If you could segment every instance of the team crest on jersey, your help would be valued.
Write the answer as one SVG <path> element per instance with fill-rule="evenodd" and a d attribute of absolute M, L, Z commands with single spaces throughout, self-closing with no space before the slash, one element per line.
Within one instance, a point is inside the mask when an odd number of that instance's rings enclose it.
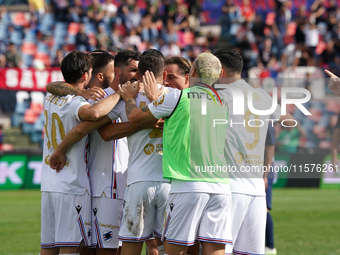
<path fill-rule="evenodd" d="M 156 147 L 152 144 L 147 144 L 144 148 L 144 152 L 146 155 L 150 155 L 154 152 L 155 148 Z"/>
<path fill-rule="evenodd" d="M 164 101 L 164 95 L 161 96 L 163 97 L 161 97 L 157 100 L 153 102 L 153 104 L 156 108 L 159 104 L 160 106 Z"/>
<path fill-rule="evenodd" d="M 244 160 L 244 155 L 242 153 L 238 152 L 235 154 L 235 159 L 238 164 L 241 164 Z"/>
<path fill-rule="evenodd" d="M 112 238 L 113 236 L 113 232 L 111 231 L 107 232 L 105 232 L 104 231 L 103 238 L 105 242 L 109 242 Z"/>

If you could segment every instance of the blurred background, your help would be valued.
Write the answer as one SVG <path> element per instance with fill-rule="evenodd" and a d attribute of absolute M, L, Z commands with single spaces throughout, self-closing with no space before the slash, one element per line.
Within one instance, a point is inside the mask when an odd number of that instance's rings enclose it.
<path fill-rule="evenodd" d="M 340 65 L 340 0 L 203 0 L 152 0 L 148 1 L 136 0 L 0 0 L 0 151 L 3 155 L 0 161 L 5 161 L 15 153 L 13 160 L 17 160 L 19 154 L 25 158 L 23 165 L 30 169 L 29 162 L 40 162 L 44 130 L 43 104 L 46 84 L 51 81 L 63 80 L 60 70 L 60 63 L 64 56 L 73 50 L 90 51 L 97 49 L 103 49 L 115 54 L 121 49 L 128 49 L 142 51 L 151 48 L 159 49 L 165 56 L 180 55 L 193 61 L 201 52 L 212 52 L 221 48 L 232 47 L 238 50 L 244 58 L 243 78 L 253 79 L 271 93 L 273 87 L 300 87 L 310 90 L 313 98 L 304 105 L 313 115 L 307 117 L 293 105 L 288 105 L 288 109 L 299 123 L 297 128 L 290 129 L 284 128 L 280 125 L 275 125 L 277 142 L 276 146 L 277 160 L 282 156 L 287 164 L 295 157 L 301 158 L 305 156 L 314 159 L 322 155 L 318 162 L 328 162 L 334 128 L 337 122 L 340 109 L 340 100 L 331 93 L 327 86 L 328 80 L 322 69 L 326 68 L 339 75 Z M 34 171 L 28 171 L 32 176 L 26 178 L 38 178 L 39 174 Z M 317 182 L 307 185 L 318 186 L 321 182 L 321 172 Z M 14 182 L 5 178 L 2 184 Z M 40 180 L 36 179 L 32 185 L 38 185 Z M 31 161 L 31 153 L 35 159 Z M 340 184 L 340 176 L 332 176 L 337 177 Z"/>

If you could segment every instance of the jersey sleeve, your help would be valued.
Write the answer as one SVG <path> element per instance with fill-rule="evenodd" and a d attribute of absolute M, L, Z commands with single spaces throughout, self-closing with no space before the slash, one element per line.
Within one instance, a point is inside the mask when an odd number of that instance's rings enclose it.
<path fill-rule="evenodd" d="M 107 115 L 112 121 L 117 119 L 118 118 L 122 116 L 123 111 L 125 111 L 125 103 L 122 99 Z"/>
<path fill-rule="evenodd" d="M 81 121 L 81 120 L 78 113 L 80 108 L 85 105 L 89 105 L 89 104 L 83 97 L 77 96 L 75 97 L 74 97 L 70 103 L 70 107 L 69 109 L 71 114 L 73 118 L 79 121 Z"/>
<path fill-rule="evenodd" d="M 169 92 L 164 94 L 157 99 L 156 101 L 152 102 L 148 105 L 149 110 L 150 110 L 154 117 L 158 119 L 163 117 L 167 117 L 171 115 L 176 108 L 180 100 L 182 91 L 181 91 L 177 89 L 170 89 L 169 87 Z"/>
<path fill-rule="evenodd" d="M 265 145 L 267 146 L 268 145 L 275 145 L 275 128 L 270 124 L 269 123 L 268 127 L 266 139 Z"/>

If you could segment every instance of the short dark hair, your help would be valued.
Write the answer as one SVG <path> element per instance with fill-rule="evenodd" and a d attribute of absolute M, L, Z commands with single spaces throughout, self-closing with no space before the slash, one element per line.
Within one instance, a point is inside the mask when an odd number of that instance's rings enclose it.
<path fill-rule="evenodd" d="M 92 51 L 90 54 L 92 58 L 92 67 L 93 65 L 92 75 L 97 75 L 100 71 L 103 68 L 111 62 L 115 60 L 115 58 L 113 55 L 106 51 L 102 50 L 94 50 L 96 51 Z"/>
<path fill-rule="evenodd" d="M 242 57 L 236 50 L 232 49 L 228 48 L 230 49 L 223 49 L 217 50 L 214 54 L 220 61 L 223 67 L 224 67 L 229 70 L 230 73 L 233 74 L 238 74 L 242 72 L 243 64 L 243 59 Z"/>
<path fill-rule="evenodd" d="M 183 57 L 179 56 L 169 56 L 164 59 L 165 66 L 168 65 L 172 64 L 176 64 L 178 67 L 181 75 L 184 76 L 187 74 L 189 74 L 191 67 L 191 62 L 187 59 Z"/>
<path fill-rule="evenodd" d="M 160 56 L 153 54 L 147 54 L 143 56 L 142 56 L 139 62 L 138 67 L 138 72 L 141 78 L 147 70 L 151 72 L 153 72 L 154 76 L 157 77 L 163 74 L 164 68 L 164 61 Z"/>
<path fill-rule="evenodd" d="M 85 72 L 89 72 L 92 66 L 92 62 L 91 58 L 88 54 L 78 51 L 73 51 L 68 54 L 68 55 L 64 57 L 61 63 L 61 71 L 66 82 L 71 84 L 77 82 Z"/>
<path fill-rule="evenodd" d="M 161 57 L 163 59 L 164 59 L 164 55 L 159 50 L 153 49 L 149 49 L 145 50 L 142 54 L 142 56 L 144 56 L 148 54 L 154 54 Z"/>
<path fill-rule="evenodd" d="M 139 52 L 128 50 L 125 50 L 118 52 L 116 56 L 115 55 L 115 60 L 114 67 L 124 67 L 128 65 L 130 61 L 135 60 L 135 61 L 139 61 L 141 57 L 141 53 Z"/>

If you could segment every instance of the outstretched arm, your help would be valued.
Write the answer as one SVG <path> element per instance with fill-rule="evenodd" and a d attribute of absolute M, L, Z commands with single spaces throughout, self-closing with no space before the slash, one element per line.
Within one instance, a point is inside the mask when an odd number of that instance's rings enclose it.
<path fill-rule="evenodd" d="M 143 129 L 153 128 L 157 128 L 162 129 L 162 127 L 160 127 L 160 122 L 165 122 L 162 120 L 158 120 L 154 119 L 154 120 L 149 121 L 139 124 L 133 124 L 129 122 L 123 123 L 112 123 L 105 126 L 99 129 L 98 131 L 104 141 L 109 141 L 118 139 L 129 136 Z"/>
<path fill-rule="evenodd" d="M 325 71 L 330 77 L 330 79 L 328 85 L 330 89 L 335 95 L 340 96 L 340 81 L 339 77 L 338 77 L 334 74 L 328 70 L 325 70 Z"/>
<path fill-rule="evenodd" d="M 120 98 L 120 93 L 118 92 L 109 96 L 97 103 L 93 105 L 86 104 L 81 107 L 78 112 L 79 117 L 84 120 L 88 120 L 95 121 L 101 118 L 109 113 L 116 105 L 119 102 Z"/>
<path fill-rule="evenodd" d="M 49 93 L 60 96 L 75 95 L 84 97 L 86 100 L 91 99 L 97 99 L 104 98 L 105 94 L 105 93 L 102 88 L 95 87 L 88 89 L 82 89 L 71 85 L 65 82 L 59 81 L 55 82 L 51 82 L 47 84 L 46 89 Z"/>

